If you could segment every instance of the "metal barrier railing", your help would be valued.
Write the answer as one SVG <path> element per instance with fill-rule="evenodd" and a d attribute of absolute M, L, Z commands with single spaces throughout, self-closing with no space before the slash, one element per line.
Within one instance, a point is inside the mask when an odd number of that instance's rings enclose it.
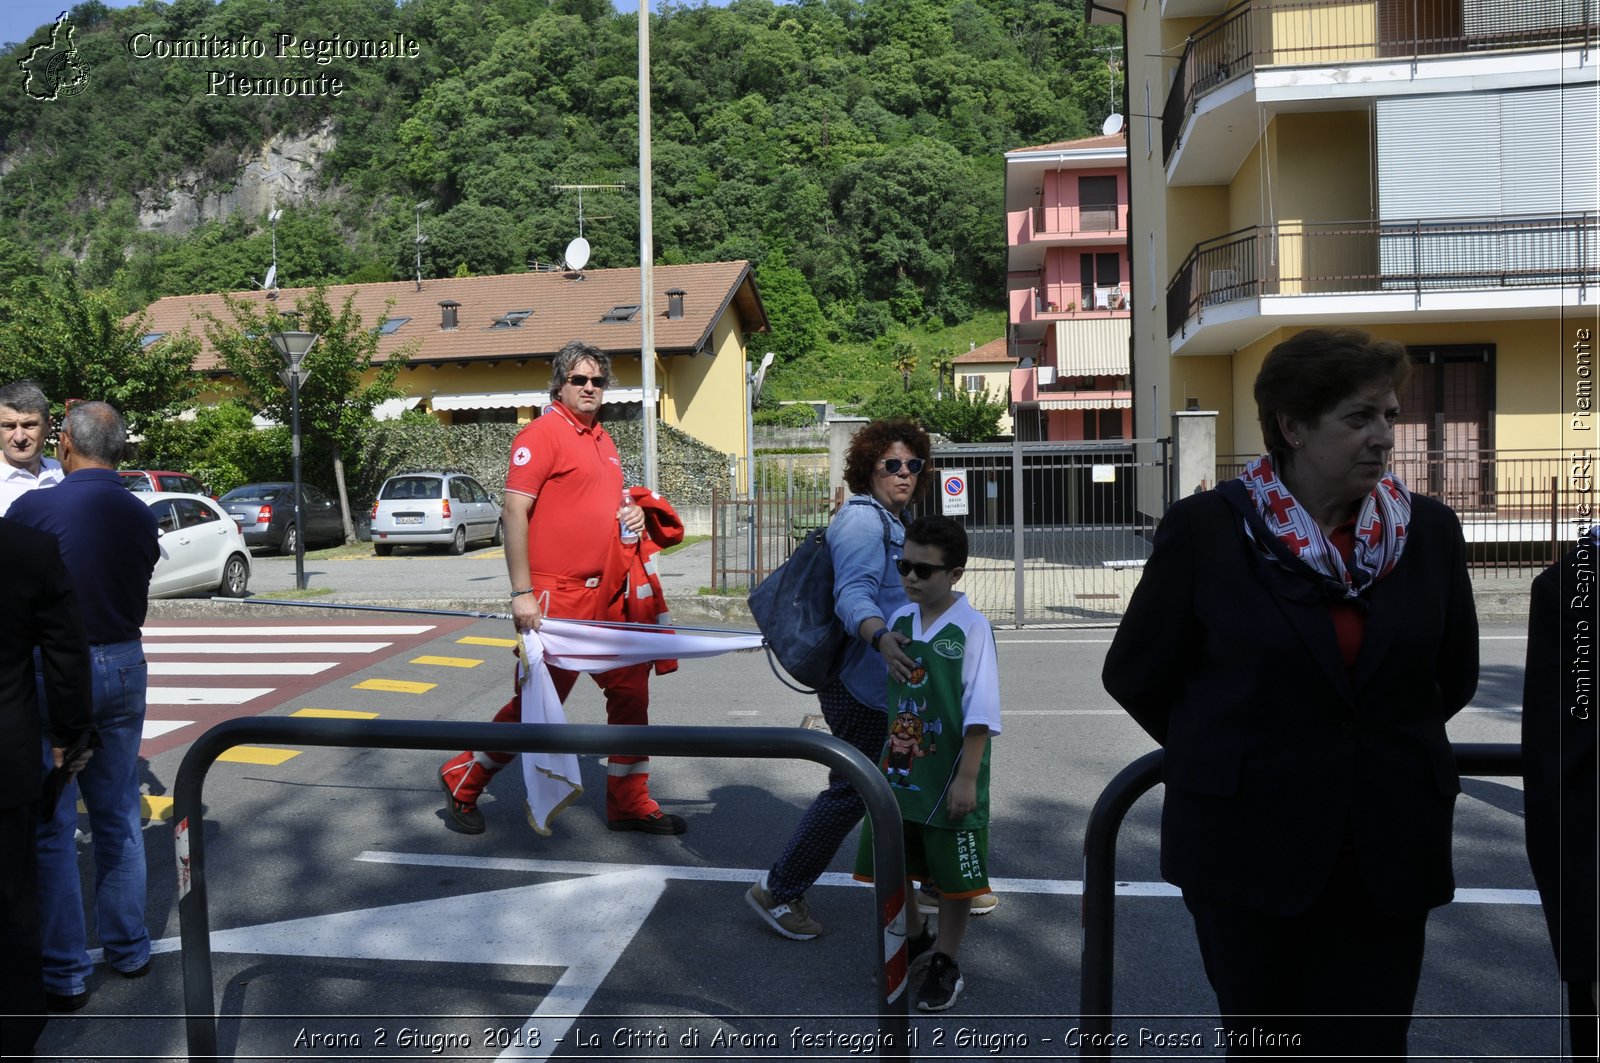
<path fill-rule="evenodd" d="M 189 1059 L 217 1059 L 217 1014 L 211 958 L 205 835 L 202 820 L 204 779 L 217 757 L 233 746 L 249 742 L 369 748 L 437 750 L 484 749 L 525 752 L 807 759 L 841 773 L 862 797 L 873 829 L 876 911 L 883 924 L 874 927 L 879 953 L 880 1059 L 908 1060 L 911 1041 L 903 946 L 891 957 L 886 949 L 890 931 L 904 939 L 905 866 L 899 807 L 885 778 L 860 752 L 834 736 L 799 728 L 756 728 L 468 723 L 396 720 L 347 720 L 289 717 L 253 717 L 222 722 L 195 740 L 179 766 L 174 787 L 173 822 L 187 843 L 178 849 L 180 936 Z"/>
<path fill-rule="evenodd" d="M 1084 1035 L 1080 1059 L 1110 1059 L 1113 991 L 1116 841 L 1123 819 L 1137 799 L 1160 782 L 1164 750 L 1155 750 L 1130 763 L 1103 789 L 1092 810 L 1085 831 L 1085 866 L 1083 891 L 1080 1005 L 1079 1027 Z M 1459 743 L 1451 745 L 1458 771 L 1463 776 L 1504 776 L 1521 774 L 1521 746 L 1514 743 Z"/>

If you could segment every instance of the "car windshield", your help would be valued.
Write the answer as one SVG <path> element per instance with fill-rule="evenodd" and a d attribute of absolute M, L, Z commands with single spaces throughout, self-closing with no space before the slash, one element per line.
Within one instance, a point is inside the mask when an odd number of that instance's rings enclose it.
<path fill-rule="evenodd" d="M 124 486 L 133 491 L 142 492 L 149 492 L 151 489 L 149 481 L 144 473 L 122 473 L 121 479 Z"/>
<path fill-rule="evenodd" d="M 246 485 L 234 489 L 223 495 L 219 501 L 226 502 L 261 501 L 271 502 L 277 499 L 285 491 L 281 487 L 266 485 Z"/>
<path fill-rule="evenodd" d="M 442 481 L 439 477 L 409 476 L 393 478 L 386 482 L 380 494 L 380 500 L 403 500 L 436 499 L 441 497 Z"/>

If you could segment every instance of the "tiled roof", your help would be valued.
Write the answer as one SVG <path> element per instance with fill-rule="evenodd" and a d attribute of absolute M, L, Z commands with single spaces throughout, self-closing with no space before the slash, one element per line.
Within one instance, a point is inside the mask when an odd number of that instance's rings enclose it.
<path fill-rule="evenodd" d="M 1122 134 L 1106 136 L 1098 136 L 1034 146 L 1010 149 L 1006 154 L 1081 149 L 1092 150 L 1110 148 L 1126 148 L 1126 140 Z"/>
<path fill-rule="evenodd" d="M 1006 338 L 1003 336 L 953 358 L 953 364 L 960 364 L 1008 362 L 1016 362 L 1017 358 L 1009 353 Z"/>
<path fill-rule="evenodd" d="M 537 272 L 480 277 L 423 280 L 420 292 L 414 281 L 330 286 L 327 296 L 330 307 L 339 308 L 352 292 L 364 323 L 375 328 L 390 299 L 389 320 L 410 319 L 379 340 L 379 360 L 411 340 L 421 341 L 410 364 L 487 361 L 551 356 L 570 339 L 583 339 L 613 355 L 638 354 L 642 332 L 638 315 L 618 324 L 601 322 L 616 307 L 637 306 L 640 300 L 640 270 L 635 268 L 594 270 L 583 273 Z M 655 266 L 653 273 L 656 351 L 663 356 L 695 353 L 709 348 L 715 324 L 730 305 L 738 311 L 738 329 L 746 333 L 767 331 L 768 323 L 748 261 Z M 217 368 L 216 352 L 206 340 L 202 311 L 209 310 L 225 321 L 230 320 L 220 294 L 164 297 L 146 310 L 146 332 L 168 335 L 187 329 L 203 344 L 193 368 L 204 372 Z M 667 319 L 668 290 L 684 291 L 683 317 Z M 443 330 L 440 302 L 457 302 L 457 328 Z M 281 289 L 275 305 L 287 311 L 308 289 Z M 495 321 L 515 311 L 533 311 L 515 327 L 493 327 Z M 233 293 L 253 303 L 266 304 L 265 292 Z"/>

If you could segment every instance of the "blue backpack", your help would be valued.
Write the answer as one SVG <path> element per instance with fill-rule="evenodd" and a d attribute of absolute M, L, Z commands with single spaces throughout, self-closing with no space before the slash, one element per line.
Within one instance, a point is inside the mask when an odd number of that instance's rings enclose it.
<path fill-rule="evenodd" d="M 839 674 L 852 632 L 847 632 L 835 612 L 834 569 L 824 527 L 809 532 L 786 560 L 751 592 L 748 603 L 769 652 L 793 678 L 813 692 L 828 686 Z M 852 499 L 847 505 L 871 505 L 883 523 L 885 553 L 892 547 L 890 524 L 882 509 L 868 501 Z"/>

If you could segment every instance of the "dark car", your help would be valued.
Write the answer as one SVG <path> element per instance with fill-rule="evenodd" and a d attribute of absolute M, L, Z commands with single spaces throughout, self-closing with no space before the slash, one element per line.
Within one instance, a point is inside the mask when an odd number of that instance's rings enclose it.
<path fill-rule="evenodd" d="M 263 547 L 287 554 L 295 553 L 297 536 L 302 533 L 294 524 L 293 484 L 288 482 L 266 482 L 239 486 L 224 494 L 219 501 L 224 509 L 234 519 L 250 548 Z M 302 484 L 302 511 L 304 541 L 307 546 L 318 544 L 332 545 L 344 542 L 343 520 L 337 502 L 327 494 L 314 486 Z"/>
<path fill-rule="evenodd" d="M 117 472 L 124 486 L 135 492 L 176 492 L 210 496 L 210 492 L 195 478 L 188 474 L 173 471 L 124 469 Z"/>

